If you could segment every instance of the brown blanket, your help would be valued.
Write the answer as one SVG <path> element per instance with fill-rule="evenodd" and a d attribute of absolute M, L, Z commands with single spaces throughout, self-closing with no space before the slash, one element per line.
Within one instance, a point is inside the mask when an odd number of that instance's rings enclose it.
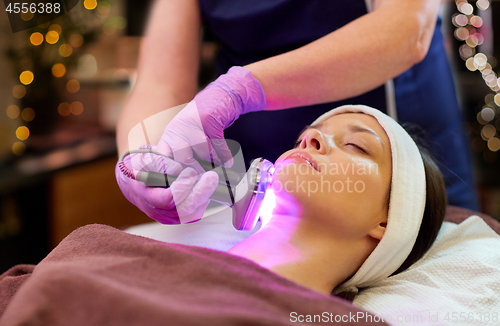
<path fill-rule="evenodd" d="M 202 248 L 173 244 L 168 244 L 128 234 L 105 225 L 88 225 L 75 231 L 65 239 L 38 266 L 18 265 L 0 276 L 0 325 L 245 325 L 288 325 L 314 318 L 317 325 L 342 320 L 347 324 L 366 325 L 374 324 L 377 318 L 341 299 L 314 292 L 258 266 L 251 261 L 224 253 Z M 451 207 L 447 212 L 446 220 L 459 222 L 471 215 L 470 211 Z M 500 232 L 500 223 L 486 216 L 485 221 Z"/>
<path fill-rule="evenodd" d="M 15 325 L 195 325 L 289 325 L 308 316 L 317 315 L 317 325 L 326 320 L 343 320 L 350 324 L 374 324 L 364 311 L 341 299 L 315 292 L 285 279 L 245 259 L 225 253 L 197 247 L 165 243 L 129 234 L 108 226 L 94 224 L 80 228 L 67 237 L 41 262 L 34 268 L 24 266 L 14 267 L 0 278 L 1 299 L 4 310 L 0 322 L 2 326 Z"/>

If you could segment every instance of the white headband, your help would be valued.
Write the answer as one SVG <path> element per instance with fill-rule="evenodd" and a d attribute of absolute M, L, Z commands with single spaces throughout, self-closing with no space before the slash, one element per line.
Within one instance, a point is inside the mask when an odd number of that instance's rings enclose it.
<path fill-rule="evenodd" d="M 386 278 L 398 269 L 406 259 L 412 250 L 419 232 L 425 206 L 426 191 L 425 172 L 423 162 L 418 147 L 406 131 L 393 119 L 376 109 L 362 105 L 345 105 L 325 113 L 313 122 L 313 125 L 321 122 L 334 115 L 345 113 L 365 113 L 376 118 L 385 131 L 390 141 L 392 157 L 392 176 L 387 226 L 384 234 L 380 242 L 353 277 L 335 289 L 335 294 L 346 290 L 357 292 L 357 288 L 367 287 L 378 281 Z"/>

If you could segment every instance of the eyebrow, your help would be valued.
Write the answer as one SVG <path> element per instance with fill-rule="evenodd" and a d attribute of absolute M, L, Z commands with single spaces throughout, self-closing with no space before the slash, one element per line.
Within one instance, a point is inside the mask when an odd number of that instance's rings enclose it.
<path fill-rule="evenodd" d="M 385 146 L 379 135 L 372 130 L 363 127 L 355 124 L 352 124 L 348 126 L 349 131 L 353 133 L 360 132 L 367 133 L 372 135 L 379 141 L 383 148 L 385 148 Z M 306 130 L 311 129 L 319 129 L 323 126 L 323 122 L 321 122 L 314 125 L 308 125 L 301 131 L 300 135 L 302 135 Z"/>

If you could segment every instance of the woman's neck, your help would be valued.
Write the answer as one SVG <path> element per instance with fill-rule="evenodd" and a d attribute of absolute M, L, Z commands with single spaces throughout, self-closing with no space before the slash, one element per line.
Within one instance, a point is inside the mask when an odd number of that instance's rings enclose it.
<path fill-rule="evenodd" d="M 269 222 L 254 234 L 229 250 L 229 253 L 246 258 L 284 277 L 304 286 L 329 295 L 333 289 L 347 278 L 351 273 L 352 269 L 360 266 L 353 262 L 350 255 L 351 251 L 347 249 L 345 243 L 341 243 L 316 228 L 310 227 L 304 219 L 289 215 L 273 215 Z"/>

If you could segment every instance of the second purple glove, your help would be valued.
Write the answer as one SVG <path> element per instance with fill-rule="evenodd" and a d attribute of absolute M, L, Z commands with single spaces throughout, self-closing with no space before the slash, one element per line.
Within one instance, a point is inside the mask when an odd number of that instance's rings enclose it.
<path fill-rule="evenodd" d="M 202 159 L 224 165 L 228 167 L 232 165 L 232 156 L 224 138 L 224 129 L 228 127 L 242 114 L 263 110 L 266 105 L 264 92 L 258 80 L 254 78 L 249 70 L 241 67 L 232 67 L 226 74 L 222 75 L 195 96 L 194 100 L 178 113 L 167 126 L 156 148 L 161 152 L 178 162 L 194 168 L 200 173 L 204 172 L 200 165 L 193 159 L 193 149 L 197 156 Z"/>

